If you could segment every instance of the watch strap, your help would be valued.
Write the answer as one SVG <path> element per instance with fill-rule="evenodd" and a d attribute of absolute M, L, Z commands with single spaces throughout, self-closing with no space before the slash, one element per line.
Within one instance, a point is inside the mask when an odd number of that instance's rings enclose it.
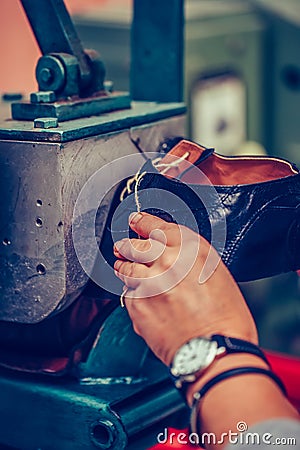
<path fill-rule="evenodd" d="M 263 351 L 256 345 L 250 342 L 241 339 L 228 337 L 226 336 L 216 334 L 211 337 L 212 340 L 216 341 L 219 347 L 226 347 L 226 354 L 239 353 L 249 353 L 259 357 L 266 363 L 270 365 Z"/>

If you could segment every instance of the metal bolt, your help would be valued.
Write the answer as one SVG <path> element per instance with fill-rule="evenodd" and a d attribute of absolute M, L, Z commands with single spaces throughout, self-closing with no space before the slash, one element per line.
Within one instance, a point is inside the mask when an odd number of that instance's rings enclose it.
<path fill-rule="evenodd" d="M 30 95 L 30 99 L 31 103 L 42 103 L 53 102 L 56 100 L 56 96 L 54 91 L 37 91 L 39 92 L 31 93 Z"/>
<path fill-rule="evenodd" d="M 48 68 L 43 68 L 40 72 L 39 77 L 40 75 L 41 80 L 45 83 L 47 83 L 52 80 L 53 76 L 51 70 Z"/>
<path fill-rule="evenodd" d="M 107 81 L 104 81 L 103 85 L 106 92 L 112 93 L 114 89 L 114 86 L 113 81 L 109 80 L 105 80 Z"/>
<path fill-rule="evenodd" d="M 41 129 L 56 128 L 58 125 L 58 119 L 56 118 L 51 117 L 47 117 L 45 118 L 36 118 L 34 121 L 34 128 L 43 128 Z"/>

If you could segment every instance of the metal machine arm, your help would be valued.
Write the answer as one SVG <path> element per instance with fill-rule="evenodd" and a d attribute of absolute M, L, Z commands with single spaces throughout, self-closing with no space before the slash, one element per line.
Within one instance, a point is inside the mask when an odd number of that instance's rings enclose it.
<path fill-rule="evenodd" d="M 89 83 L 91 75 L 91 69 L 88 63 L 87 58 L 80 41 L 72 21 L 63 1 L 64 0 L 21 0 L 24 9 L 38 44 L 43 55 L 54 53 L 66 53 L 75 56 L 77 60 L 79 68 L 81 85 L 84 87 Z M 44 69 L 44 78 L 51 77 L 51 74 Z"/>
<path fill-rule="evenodd" d="M 93 50 L 84 50 L 63 0 L 20 0 L 23 6 L 43 56 L 39 59 L 36 68 L 36 78 L 38 83 L 39 91 L 31 94 L 29 102 L 21 102 L 12 104 L 12 118 L 16 120 L 34 120 L 34 126 L 46 128 L 57 127 L 58 122 L 96 115 L 106 112 L 130 107 L 130 99 L 128 93 L 114 92 L 109 89 L 105 89 L 105 68 L 97 52 Z"/>
<path fill-rule="evenodd" d="M 100 114 L 104 112 L 126 108 L 130 108 L 130 96 L 126 93 L 106 91 L 104 82 L 105 68 L 98 54 L 93 50 L 84 50 L 63 0 L 21 0 L 23 6 L 43 56 L 39 59 L 36 69 L 36 77 L 40 91 L 30 95 L 30 101 L 12 104 L 12 117 L 16 120 L 36 120 L 35 126 L 57 126 L 57 120 L 63 121 Z M 131 92 L 133 100 L 157 102 L 175 102 L 183 100 L 183 11 L 184 0 L 164 0 L 163 4 L 158 0 L 135 1 L 132 34 Z M 50 117 L 53 121 L 43 120 Z"/>

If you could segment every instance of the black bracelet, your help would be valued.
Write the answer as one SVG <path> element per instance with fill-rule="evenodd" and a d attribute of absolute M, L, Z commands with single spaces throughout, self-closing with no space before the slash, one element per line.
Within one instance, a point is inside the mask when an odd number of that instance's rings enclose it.
<path fill-rule="evenodd" d="M 200 391 L 195 393 L 193 396 L 193 401 L 190 422 L 192 432 L 198 433 L 197 420 L 198 410 L 198 406 L 200 401 L 207 392 L 214 386 L 218 383 L 222 381 L 237 375 L 249 374 L 253 373 L 266 375 L 272 379 L 276 383 L 285 396 L 286 392 L 285 386 L 278 376 L 271 371 L 267 369 L 254 367 L 242 367 L 225 371 L 221 373 L 214 377 L 210 380 L 202 387 Z"/>

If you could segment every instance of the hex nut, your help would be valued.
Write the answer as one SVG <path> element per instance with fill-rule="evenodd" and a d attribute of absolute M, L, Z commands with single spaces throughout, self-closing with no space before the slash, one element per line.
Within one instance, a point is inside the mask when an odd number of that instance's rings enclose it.
<path fill-rule="evenodd" d="M 38 118 L 34 119 L 34 128 L 43 128 L 41 129 L 56 128 L 58 125 L 58 119 L 53 117 L 48 117 L 44 118 Z"/>
<path fill-rule="evenodd" d="M 54 91 L 37 91 L 39 92 L 31 93 L 30 95 L 30 99 L 31 103 L 44 103 L 53 102 L 56 100 L 56 96 Z"/>

